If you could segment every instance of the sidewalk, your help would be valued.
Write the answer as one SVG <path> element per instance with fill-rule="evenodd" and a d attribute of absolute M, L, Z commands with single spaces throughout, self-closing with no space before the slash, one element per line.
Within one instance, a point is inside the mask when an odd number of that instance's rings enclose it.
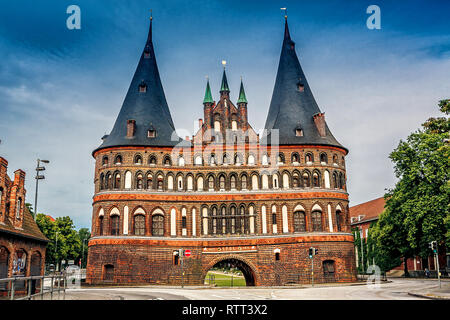
<path fill-rule="evenodd" d="M 414 291 L 408 292 L 409 295 L 424 298 L 436 300 L 450 300 L 450 284 L 446 281 L 447 282 L 442 282 L 442 285 L 440 289 L 439 286 L 438 286 L 431 288 L 426 289 L 419 291 Z"/>

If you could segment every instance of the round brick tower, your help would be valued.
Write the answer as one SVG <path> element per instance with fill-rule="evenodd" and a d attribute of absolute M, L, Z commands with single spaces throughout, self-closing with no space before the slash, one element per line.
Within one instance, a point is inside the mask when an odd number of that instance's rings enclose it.
<path fill-rule="evenodd" d="M 208 270 L 220 263 L 226 263 L 243 271 L 247 285 L 280 285 L 311 282 L 312 266 L 309 249 L 315 248 L 319 251 L 314 257 L 314 283 L 356 281 L 353 237 L 350 231 L 344 159 L 348 152 L 332 135 L 313 96 L 296 54 L 286 19 L 285 32 L 275 86 L 263 136 L 259 136 L 248 122 L 247 99 L 242 81 L 236 106 L 230 99 L 227 76 L 224 68 L 219 100 L 214 102 L 208 80 L 203 105 L 204 119 L 200 119 L 198 132 L 191 138 L 182 139 L 177 136 L 158 72 L 152 40 L 152 20 L 144 49 L 121 110 L 111 133 L 103 137 L 103 143 L 93 153 L 96 162 L 92 220 L 92 237 L 89 243 L 87 283 L 203 284 Z M 191 257 L 181 257 L 179 249 L 190 249 Z"/>

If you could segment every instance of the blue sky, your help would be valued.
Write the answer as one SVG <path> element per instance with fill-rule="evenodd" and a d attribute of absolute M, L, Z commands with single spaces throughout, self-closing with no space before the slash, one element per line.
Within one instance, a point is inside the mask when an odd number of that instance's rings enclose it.
<path fill-rule="evenodd" d="M 210 77 L 213 96 L 217 100 L 221 74 L 221 60 L 227 60 L 227 72 L 232 99 L 236 100 L 241 75 L 249 102 L 249 121 L 256 130 L 264 126 L 275 79 L 283 34 L 283 14 L 279 7 L 288 7 L 290 30 L 303 68 L 318 103 L 334 136 L 350 150 L 347 160 L 350 206 L 376 198 L 396 183 L 388 156 L 397 144 L 429 117 L 438 115 L 437 101 L 450 96 L 450 43 L 450 2 L 446 1 L 225 1 L 107 1 L 51 0 L 31 1 L 18 0 L 0 3 L 0 154 L 9 160 L 9 174 L 20 167 L 27 172 L 27 202 L 34 203 L 34 169 L 37 157 L 52 160 L 47 166 L 46 179 L 40 185 L 38 209 L 53 216 L 71 216 L 77 227 L 90 227 L 94 164 L 91 153 L 101 142 L 100 138 L 111 130 L 128 88 L 147 36 L 149 10 L 154 9 L 154 44 L 161 77 L 175 126 L 192 132 L 197 119 L 201 117 L 206 74 Z M 67 30 L 66 25 L 66 8 L 73 3 L 81 7 L 81 30 Z M 381 8 L 381 30 L 369 30 L 366 26 L 366 8 L 374 3 Z"/>

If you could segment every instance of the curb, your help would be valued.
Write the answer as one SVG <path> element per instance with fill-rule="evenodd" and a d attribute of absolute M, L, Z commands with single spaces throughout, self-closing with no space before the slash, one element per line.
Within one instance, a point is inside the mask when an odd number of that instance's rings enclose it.
<path fill-rule="evenodd" d="M 408 296 L 409 295 L 413 296 L 427 299 L 432 300 L 450 300 L 450 297 L 436 296 L 438 295 L 429 296 L 424 294 L 420 294 L 416 293 L 408 292 Z"/>

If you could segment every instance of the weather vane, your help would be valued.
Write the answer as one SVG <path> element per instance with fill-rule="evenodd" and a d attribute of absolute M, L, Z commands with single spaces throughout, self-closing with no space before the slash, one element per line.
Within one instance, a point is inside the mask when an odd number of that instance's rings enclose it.
<path fill-rule="evenodd" d="M 152 9 L 150 9 L 150 20 L 152 20 L 153 19 L 152 14 Z"/>
<path fill-rule="evenodd" d="M 285 15 L 286 16 L 284 16 L 286 20 L 287 18 L 287 8 L 285 7 L 283 8 L 279 8 L 284 11 Z"/>
<path fill-rule="evenodd" d="M 222 63 L 224 70 L 227 62 L 226 61 L 226 60 L 222 60 Z"/>

